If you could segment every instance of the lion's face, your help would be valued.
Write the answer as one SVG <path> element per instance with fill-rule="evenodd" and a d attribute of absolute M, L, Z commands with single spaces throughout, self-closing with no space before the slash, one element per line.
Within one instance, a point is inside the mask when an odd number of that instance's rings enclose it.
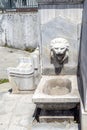
<path fill-rule="evenodd" d="M 60 62 L 65 56 L 66 52 L 66 48 L 53 48 L 53 53 Z"/>
<path fill-rule="evenodd" d="M 51 45 L 51 51 L 53 52 L 53 56 L 60 62 L 62 62 L 65 58 L 69 49 L 69 45 L 66 39 L 61 38 L 57 38 L 57 39 L 52 40 Z"/>

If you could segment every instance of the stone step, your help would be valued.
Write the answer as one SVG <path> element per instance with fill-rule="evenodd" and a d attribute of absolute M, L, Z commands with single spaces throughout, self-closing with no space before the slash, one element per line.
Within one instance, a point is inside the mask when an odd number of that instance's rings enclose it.
<path fill-rule="evenodd" d="M 36 107 L 35 111 L 34 112 L 33 116 L 37 121 L 38 122 L 62 122 L 66 121 L 70 122 L 74 121 L 72 122 L 78 122 L 79 123 L 80 122 L 80 118 L 79 111 L 77 108 L 77 107 L 72 109 L 66 110 L 49 110 L 41 109 Z"/>
<path fill-rule="evenodd" d="M 62 122 L 66 121 L 70 122 L 74 121 L 74 116 L 39 116 L 39 119 L 40 123 L 48 122 L 46 123 L 51 122 Z"/>
<path fill-rule="evenodd" d="M 60 110 L 62 111 L 48 110 L 44 110 L 42 109 L 39 116 L 39 122 L 61 122 L 68 121 L 69 122 L 74 121 L 74 113 L 71 111 L 66 111 L 62 110 L 64 111 Z"/>

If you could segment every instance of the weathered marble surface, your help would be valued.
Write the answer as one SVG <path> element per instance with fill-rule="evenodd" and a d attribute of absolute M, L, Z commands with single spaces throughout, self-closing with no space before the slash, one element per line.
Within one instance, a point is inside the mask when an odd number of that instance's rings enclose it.
<path fill-rule="evenodd" d="M 81 5 L 39 5 L 40 10 L 39 11 L 41 23 L 41 34 L 42 38 L 41 38 L 42 56 L 42 73 L 45 74 L 55 74 L 54 67 L 50 62 L 50 52 L 49 45 L 52 39 L 53 40 L 55 38 L 62 37 L 68 40 L 69 44 L 70 44 L 69 55 L 69 60 L 67 64 L 65 64 L 62 70 L 61 74 L 75 74 L 77 73 L 78 57 L 79 52 L 80 38 L 81 28 L 82 18 L 82 14 L 83 6 Z"/>
<path fill-rule="evenodd" d="M 87 111 L 85 111 L 82 101 L 80 101 L 81 105 L 80 115 L 81 125 L 81 130 L 87 130 Z"/>
<path fill-rule="evenodd" d="M 33 102 L 39 106 L 40 108 L 49 109 L 47 110 L 51 109 L 55 110 L 54 109 L 58 110 L 63 109 L 65 110 L 70 109 L 76 106 L 76 103 L 77 105 L 80 101 L 80 98 L 78 88 L 77 81 L 77 77 L 75 76 L 65 75 L 67 76 L 44 76 L 42 77 L 38 86 L 33 96 Z M 63 83 L 65 84 L 66 80 L 67 79 L 71 82 L 71 86 L 69 86 L 69 90 L 71 88 L 70 92 L 68 92 L 68 93 L 64 95 L 65 94 L 57 95 L 59 94 L 55 95 L 48 94 L 51 86 L 51 90 L 52 88 L 56 84 L 57 87 L 58 85 L 59 87 L 59 82 L 56 81 L 60 80 L 60 82 L 62 81 L 62 83 L 60 83 L 62 85 L 60 85 L 62 88 Z M 67 104 L 67 103 L 72 103 L 68 105 Z M 52 85 L 53 83 L 53 86 Z"/>
<path fill-rule="evenodd" d="M 9 46 L 16 48 L 24 49 L 31 48 L 36 48 L 38 43 L 39 43 L 39 36 L 38 32 L 39 28 L 38 21 L 38 13 L 36 12 L 31 12 L 29 13 L 4 13 L 0 14 L 0 45 Z"/>
<path fill-rule="evenodd" d="M 54 64 L 55 68 L 57 66 L 61 67 L 61 64 L 66 64 L 64 63 L 68 62 L 69 52 L 68 54 L 69 50 L 69 44 L 67 40 L 63 38 L 56 38 L 52 40 L 50 46 L 50 55 L 51 63 Z"/>

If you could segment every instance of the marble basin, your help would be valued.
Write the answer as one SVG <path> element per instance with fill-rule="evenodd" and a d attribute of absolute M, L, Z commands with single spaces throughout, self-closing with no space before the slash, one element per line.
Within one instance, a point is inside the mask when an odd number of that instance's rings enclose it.
<path fill-rule="evenodd" d="M 76 107 L 77 103 L 78 105 L 80 101 L 80 99 L 77 82 L 77 77 L 75 76 L 68 75 L 66 76 L 42 76 L 41 80 L 33 96 L 33 101 L 37 106 L 38 107 L 44 109 L 51 110 L 49 109 L 54 110 L 62 110 L 60 109 L 64 110 L 71 109 L 75 107 Z"/>
<path fill-rule="evenodd" d="M 47 80 L 46 84 L 45 82 L 45 87 L 43 89 L 43 93 L 45 93 L 45 94 L 54 96 L 65 95 L 71 92 L 71 81 L 68 79 L 54 78 L 53 79 Z"/>

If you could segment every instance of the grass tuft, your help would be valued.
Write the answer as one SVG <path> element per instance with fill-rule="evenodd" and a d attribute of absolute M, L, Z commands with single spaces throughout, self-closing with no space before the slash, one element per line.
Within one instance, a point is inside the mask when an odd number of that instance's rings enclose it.
<path fill-rule="evenodd" d="M 7 79 L 0 79 L 0 84 L 6 83 L 10 81 Z"/>

